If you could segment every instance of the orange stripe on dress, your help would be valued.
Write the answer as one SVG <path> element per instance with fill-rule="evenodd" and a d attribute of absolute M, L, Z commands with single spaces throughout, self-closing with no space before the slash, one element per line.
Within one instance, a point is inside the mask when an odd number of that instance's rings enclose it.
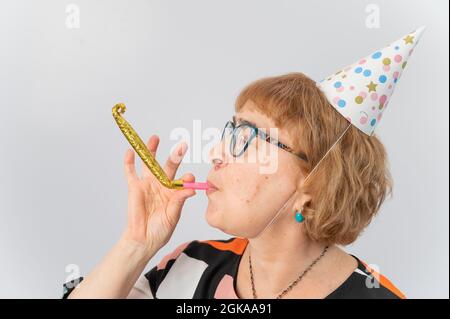
<path fill-rule="evenodd" d="M 235 238 L 235 239 L 229 242 L 223 242 L 211 240 L 202 241 L 200 242 L 208 244 L 219 250 L 226 251 L 231 251 L 238 255 L 242 255 L 248 242 L 248 239 L 244 238 Z"/>
<path fill-rule="evenodd" d="M 361 261 L 367 270 L 376 277 L 382 286 L 383 286 L 402 299 L 406 299 L 406 295 L 403 294 L 391 281 L 381 274 L 377 272 L 368 266 L 365 262 Z"/>

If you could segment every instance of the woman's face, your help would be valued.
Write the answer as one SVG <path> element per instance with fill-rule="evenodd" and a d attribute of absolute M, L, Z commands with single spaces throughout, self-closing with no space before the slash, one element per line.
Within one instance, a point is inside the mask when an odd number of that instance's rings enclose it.
<path fill-rule="evenodd" d="M 225 136 L 221 142 L 214 146 L 210 153 L 211 160 L 218 159 L 208 174 L 208 181 L 217 187 L 217 191 L 207 191 L 208 205 L 206 213 L 206 219 L 210 225 L 217 228 L 230 235 L 249 238 L 256 236 L 272 219 L 296 188 L 297 182 L 302 177 L 297 163 L 299 159 L 294 155 L 258 137 L 253 138 L 245 152 L 241 156 L 236 158 L 231 155 L 229 149 L 230 137 Z M 234 118 L 237 125 L 247 121 L 287 146 L 292 146 L 292 140 L 286 131 L 276 128 L 272 120 L 250 106 L 252 102 L 248 101 L 241 112 L 235 114 Z M 294 206 L 289 208 L 292 213 L 283 214 L 279 218 L 289 218 L 294 219 Z M 241 141 L 237 141 L 238 146 Z"/>

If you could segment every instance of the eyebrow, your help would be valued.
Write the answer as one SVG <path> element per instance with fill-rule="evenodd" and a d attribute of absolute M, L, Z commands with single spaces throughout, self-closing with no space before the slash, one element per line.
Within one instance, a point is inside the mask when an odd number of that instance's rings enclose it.
<path fill-rule="evenodd" d="M 240 118 L 237 118 L 235 115 L 231 118 L 233 119 L 233 123 L 236 124 L 245 124 L 255 127 L 257 127 L 256 124 L 250 121 Z"/>

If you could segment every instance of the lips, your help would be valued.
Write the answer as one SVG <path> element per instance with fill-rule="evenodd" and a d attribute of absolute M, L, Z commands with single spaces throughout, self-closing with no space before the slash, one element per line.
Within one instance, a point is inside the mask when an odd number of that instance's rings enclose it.
<path fill-rule="evenodd" d="M 211 189 L 218 190 L 218 187 L 215 185 L 209 180 L 207 180 L 208 188 Z"/>

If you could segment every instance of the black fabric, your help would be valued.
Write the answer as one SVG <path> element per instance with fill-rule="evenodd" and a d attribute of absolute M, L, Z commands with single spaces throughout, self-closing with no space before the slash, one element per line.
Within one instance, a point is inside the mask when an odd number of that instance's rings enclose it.
<path fill-rule="evenodd" d="M 358 264 L 357 268 L 366 274 L 367 274 L 367 277 L 354 271 L 349 278 L 337 289 L 327 296 L 326 299 L 400 299 L 400 297 L 396 295 L 388 289 L 380 284 L 377 280 L 356 256 L 350 255 L 356 259 Z"/>
<path fill-rule="evenodd" d="M 196 286 L 193 299 L 212 299 L 221 280 L 226 275 L 233 277 L 233 287 L 235 292 L 236 277 L 242 254 L 235 253 L 235 251 L 218 249 L 206 242 L 198 241 L 192 241 L 181 251 L 188 256 L 205 262 L 208 266 L 204 271 Z M 355 270 L 344 283 L 324 299 L 398 299 L 402 297 L 381 284 L 378 280 L 357 256 L 350 255 L 357 260 L 357 268 L 359 272 Z M 169 259 L 164 269 L 158 269 L 156 265 L 149 271 L 145 275 L 148 281 L 152 295 L 156 299 L 156 293 L 160 285 L 171 270 L 176 260 L 177 259 Z M 81 277 L 64 284 L 63 300 L 67 297 L 77 284 L 78 284 L 84 279 Z M 213 242 L 227 243 L 231 245 L 236 238 L 232 238 L 225 240 L 216 240 Z M 182 277 L 183 274 L 176 274 Z"/>
<path fill-rule="evenodd" d="M 85 277 L 80 277 L 70 281 L 63 284 L 63 294 L 62 299 L 67 299 L 69 295 L 75 288 L 84 278 Z"/>

